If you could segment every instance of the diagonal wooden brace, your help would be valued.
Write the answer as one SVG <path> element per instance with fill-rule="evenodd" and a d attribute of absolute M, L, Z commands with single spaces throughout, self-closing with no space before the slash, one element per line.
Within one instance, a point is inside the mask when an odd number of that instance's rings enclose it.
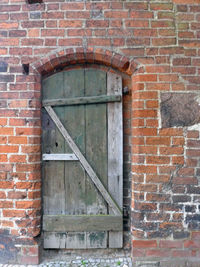
<path fill-rule="evenodd" d="M 85 170 L 105 200 L 108 204 L 113 210 L 114 214 L 123 216 L 122 215 L 122 211 L 121 210 L 116 203 L 112 198 L 110 194 L 103 185 L 95 172 L 90 165 L 77 146 L 61 122 L 51 106 L 46 106 L 45 108 L 48 113 L 54 122 L 65 139 L 72 150 L 79 160 Z"/>

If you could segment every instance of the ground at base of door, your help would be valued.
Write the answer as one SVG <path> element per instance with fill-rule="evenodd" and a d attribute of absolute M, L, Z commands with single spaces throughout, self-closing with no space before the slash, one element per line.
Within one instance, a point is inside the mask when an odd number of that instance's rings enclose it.
<path fill-rule="evenodd" d="M 0 267 L 132 267 L 131 258 L 125 257 L 127 258 L 122 257 L 118 258 L 93 258 L 85 259 L 80 257 L 76 257 L 78 258 L 71 260 L 67 261 L 63 261 L 57 262 L 59 261 L 52 262 L 48 262 L 42 263 L 38 265 L 23 265 L 5 264 L 0 264 Z"/>

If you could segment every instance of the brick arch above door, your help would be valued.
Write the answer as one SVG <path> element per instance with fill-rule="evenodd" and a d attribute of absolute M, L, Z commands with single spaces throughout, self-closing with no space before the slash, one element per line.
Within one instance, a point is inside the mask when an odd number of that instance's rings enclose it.
<path fill-rule="evenodd" d="M 125 134 L 124 142 L 125 150 L 125 158 L 127 158 L 126 167 L 128 164 L 128 170 L 126 176 L 127 183 L 126 181 L 127 186 L 130 185 L 131 179 L 130 173 L 131 167 L 131 163 L 127 160 L 130 158 L 131 144 L 130 133 L 131 135 L 131 112 L 132 90 L 136 89 L 137 91 L 137 86 L 133 87 L 131 76 L 137 76 L 140 69 L 137 63 L 134 59 L 126 57 L 122 55 L 109 50 L 103 49 L 99 49 L 87 48 L 89 49 L 77 48 L 73 49 L 69 49 L 55 50 L 45 56 L 34 62 L 30 64 L 29 79 L 35 84 L 32 84 L 34 92 L 34 95 L 36 102 L 33 102 L 33 109 L 37 109 L 38 113 L 42 110 L 39 104 L 41 93 L 41 77 L 48 76 L 57 72 L 59 72 L 63 69 L 67 70 L 75 67 L 79 65 L 87 65 L 103 67 L 104 71 L 108 71 L 110 69 L 116 70 L 122 77 L 123 83 L 123 87 L 128 85 L 129 89 L 129 93 L 123 97 L 123 101 L 125 124 L 124 134 Z M 126 249 L 131 247 L 130 236 L 130 205 L 131 185 L 128 192 L 125 206 L 127 207 L 125 222 L 126 231 L 127 233 L 125 238 L 126 240 L 125 245 Z M 37 232 L 31 236 L 37 236 L 41 229 L 41 224 L 37 224 L 35 228 L 35 232 Z M 41 119 L 38 115 L 38 121 Z M 38 146 L 40 141 L 38 140 Z M 137 82 L 133 81 L 137 84 Z"/>
<path fill-rule="evenodd" d="M 126 74 L 131 75 L 137 70 L 138 66 L 137 62 L 133 59 L 131 59 L 120 54 L 110 50 L 97 48 L 98 49 L 90 48 L 85 49 L 83 48 L 68 48 L 66 49 L 58 50 L 50 53 L 44 57 L 31 64 L 30 70 L 37 74 L 43 75 L 48 74 L 61 70 L 67 66 L 71 65 L 87 63 L 96 64 L 106 65 Z"/>

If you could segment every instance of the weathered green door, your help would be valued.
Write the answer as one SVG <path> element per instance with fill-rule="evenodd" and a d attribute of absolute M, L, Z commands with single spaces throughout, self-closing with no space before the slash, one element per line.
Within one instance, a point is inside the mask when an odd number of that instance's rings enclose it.
<path fill-rule="evenodd" d="M 122 86 L 121 77 L 113 73 L 91 68 L 86 68 L 60 72 L 44 79 L 42 83 L 43 87 L 43 102 L 42 123 L 43 131 L 42 138 L 43 160 L 43 220 L 44 248 L 67 248 L 71 249 L 90 248 L 113 248 L 122 247 L 122 122 Z"/>

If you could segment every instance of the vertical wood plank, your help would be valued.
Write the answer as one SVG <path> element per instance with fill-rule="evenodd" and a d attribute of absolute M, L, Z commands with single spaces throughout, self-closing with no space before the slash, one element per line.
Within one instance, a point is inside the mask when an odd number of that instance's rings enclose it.
<path fill-rule="evenodd" d="M 43 211 L 44 215 L 57 214 L 65 214 L 65 197 L 64 174 L 64 162 L 60 161 L 50 162 L 52 161 L 43 162 Z M 43 128 L 42 139 L 43 149 L 43 153 L 64 153 L 65 141 L 63 137 L 47 113 L 43 110 L 42 114 Z M 42 93 L 43 99 L 53 99 L 57 97 L 63 97 L 63 73 L 58 73 L 47 78 L 42 81 L 43 89 Z M 65 235 L 61 234 L 53 233 L 44 233 L 44 248 L 65 248 Z M 65 107 L 55 107 L 55 111 L 62 120 L 65 113 L 63 113 Z"/>
<path fill-rule="evenodd" d="M 107 187 L 107 120 L 106 122 L 107 109 L 106 104 L 92 104 L 85 106 L 86 130 L 86 158 L 92 167 L 100 178 L 105 187 Z M 95 69 L 85 69 L 85 96 L 95 96 L 99 95 L 106 94 L 106 73 Z M 87 214 L 107 214 L 107 204 L 97 190 L 87 175 L 86 186 L 86 194 Z M 91 248 L 106 247 L 107 243 L 107 232 L 94 232 L 92 233 L 87 233 L 87 248 Z"/>
<path fill-rule="evenodd" d="M 85 171 L 79 161 L 75 162 L 65 162 L 65 214 L 71 215 L 75 214 L 77 215 L 86 213 L 85 194 Z M 65 117 L 62 122 L 64 126 L 68 131 L 75 142 L 78 146 L 82 153 L 85 154 L 85 118 L 84 107 L 82 104 L 77 106 L 66 106 L 64 111 Z M 78 70 L 75 70 L 64 72 L 64 98 L 80 97 L 84 96 L 84 72 L 83 68 Z M 65 246 L 69 249 L 81 249 L 86 248 L 86 237 L 85 233 L 72 232 L 70 233 L 66 233 L 66 242 Z M 65 141 L 65 153 L 69 153 L 71 149 Z"/>
<path fill-rule="evenodd" d="M 43 171 L 44 175 L 43 184 L 43 204 L 44 214 L 64 214 L 65 207 L 64 198 L 65 200 L 64 181 L 64 162 L 50 162 L 46 161 L 48 162 L 43 162 Z M 43 152 L 46 153 L 64 153 L 64 145 L 65 141 L 63 137 L 45 110 L 43 110 L 42 115 L 42 120 L 43 132 L 42 136 Z M 58 86 L 57 94 L 61 96 L 63 88 L 63 76 L 60 72 L 59 75 L 54 75 L 48 78 L 43 81 L 43 98 L 54 98 L 56 94 L 55 91 L 55 84 Z M 57 112 L 62 118 L 63 107 L 56 107 Z"/>
<path fill-rule="evenodd" d="M 66 196 L 65 203 L 66 207 L 65 210 L 65 214 L 77 214 L 85 214 L 86 208 L 84 199 L 85 191 L 85 172 L 79 161 L 75 162 L 65 162 L 65 188 Z M 76 106 L 65 106 L 64 112 L 65 116 L 63 121 L 61 121 L 83 154 L 85 151 L 85 126 L 84 105 L 78 105 Z M 64 72 L 64 98 L 79 97 L 84 96 L 84 69 L 78 69 L 80 70 L 75 70 Z M 65 141 L 65 153 L 70 153 L 71 149 Z"/>
<path fill-rule="evenodd" d="M 122 209 L 122 107 L 121 103 L 111 103 L 107 104 L 97 104 L 60 107 L 54 107 L 55 112 L 73 139 L 87 159 L 103 183 L 117 203 Z M 43 169 L 44 175 L 44 214 L 69 214 L 73 215 L 84 214 L 102 214 L 113 213 L 95 187 L 87 175 L 79 162 L 64 162 L 60 161 L 54 162 L 45 162 Z M 106 73 L 96 69 L 81 69 L 58 73 L 48 78 L 43 81 L 43 99 L 52 99 L 91 96 L 121 94 L 122 92 L 120 76 L 109 73 L 106 78 Z M 77 232 L 63 233 L 44 233 L 44 248 L 63 248 L 74 249 L 97 248 L 107 248 L 107 240 L 110 248 L 115 248 L 122 247 L 122 232 L 110 232 L 108 241 L 108 233 L 104 231 L 99 232 L 85 232 L 81 233 Z M 43 149 L 44 153 L 73 153 L 61 134 L 49 117 L 47 113 L 43 112 L 43 141 L 44 139 Z M 106 85 L 108 85 L 108 89 L 106 91 Z"/>
<path fill-rule="evenodd" d="M 66 233 L 66 248 L 69 249 L 84 249 L 88 248 L 86 246 L 87 241 L 86 238 L 86 232 L 79 232 L 81 233 L 77 232 L 76 233 L 72 232 L 68 232 L 70 233 Z"/>
<path fill-rule="evenodd" d="M 111 195 L 115 200 L 122 210 L 123 204 L 123 154 L 122 147 L 123 149 L 122 120 L 122 103 L 114 102 L 116 103 L 108 103 L 108 167 L 109 165 L 108 172 L 108 189 Z M 114 95 L 118 94 L 122 95 L 122 80 L 120 76 L 112 73 L 107 73 L 107 95 Z M 115 232 L 109 231 L 109 248 L 119 248 L 123 246 L 123 232 Z M 109 213 L 113 215 L 113 212 L 110 208 Z"/>
<path fill-rule="evenodd" d="M 45 249 L 56 249 L 54 248 L 60 249 L 64 249 L 65 247 L 66 240 L 66 236 L 65 233 L 58 233 L 48 232 L 44 232 L 44 245 L 43 245 Z"/>

